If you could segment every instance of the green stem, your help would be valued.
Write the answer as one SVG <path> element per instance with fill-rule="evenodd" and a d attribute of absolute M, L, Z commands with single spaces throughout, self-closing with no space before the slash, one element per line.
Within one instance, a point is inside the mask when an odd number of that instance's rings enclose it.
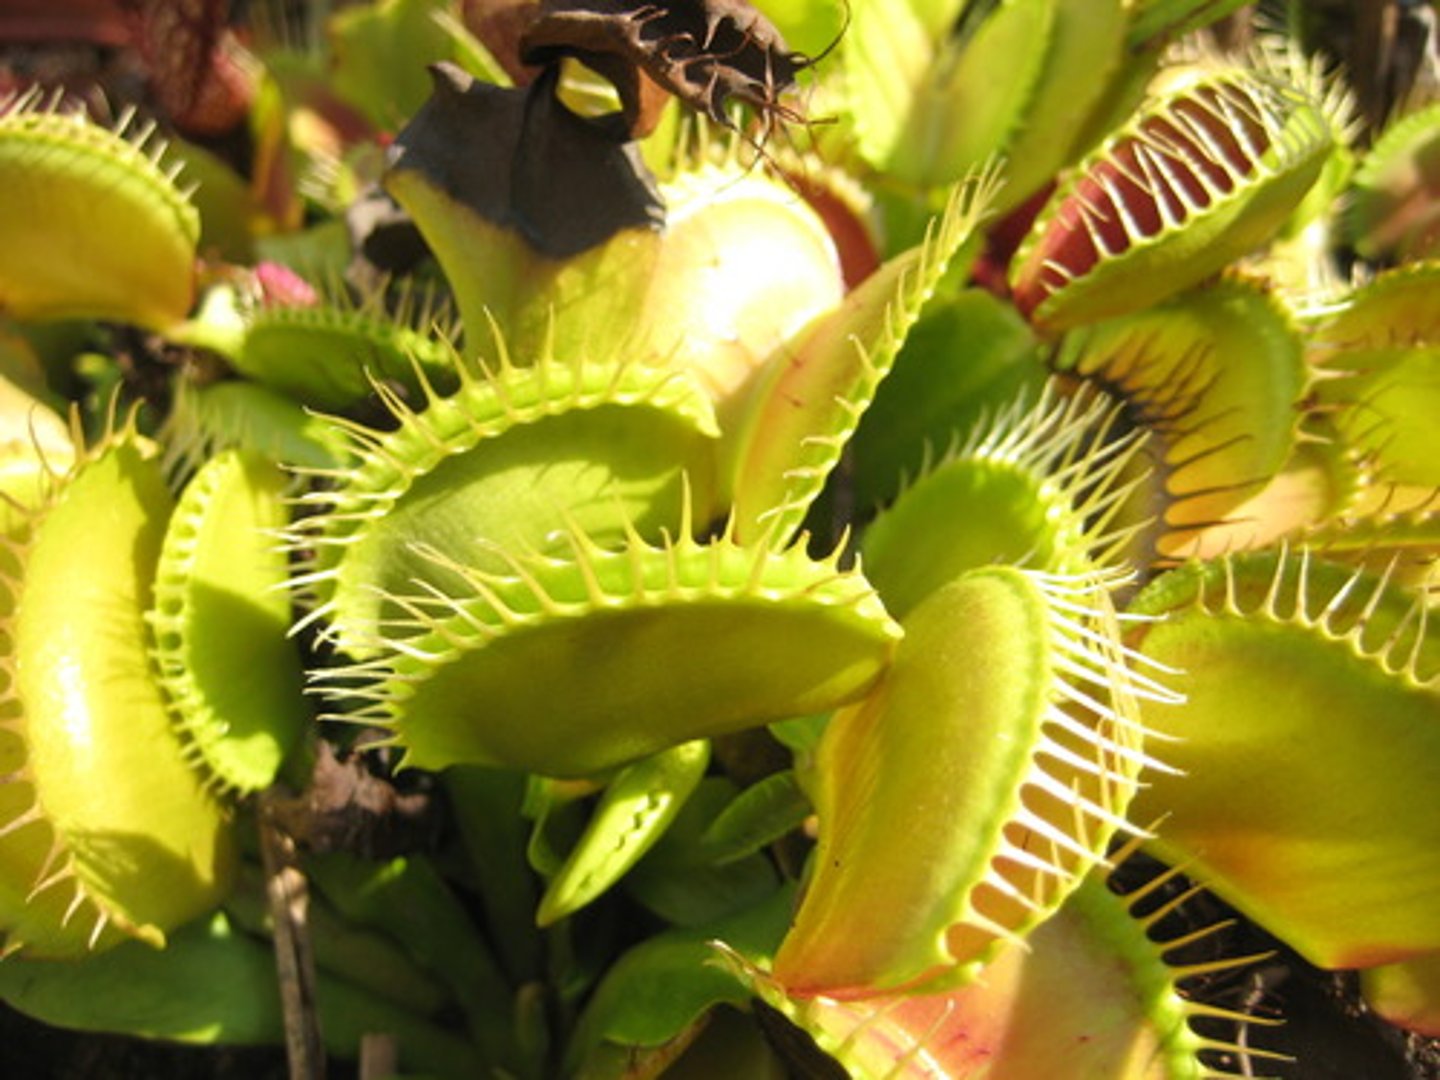
<path fill-rule="evenodd" d="M 523 773 L 469 766 L 448 768 L 442 778 L 484 910 L 491 939 L 496 943 L 499 959 L 516 985 L 541 978 L 544 963 L 541 937 L 534 919 L 539 897 L 536 880 L 527 861 L 528 823 L 520 812 L 526 785 Z"/>

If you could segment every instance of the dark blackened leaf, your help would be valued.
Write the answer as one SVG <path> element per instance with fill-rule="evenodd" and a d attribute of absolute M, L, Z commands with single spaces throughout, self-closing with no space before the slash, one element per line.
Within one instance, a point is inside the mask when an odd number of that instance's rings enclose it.
<path fill-rule="evenodd" d="M 551 255 L 572 255 L 600 243 L 624 228 L 659 227 L 663 224 L 663 204 L 637 152 L 616 127 L 576 116 L 554 94 L 560 72 L 553 66 L 532 85 L 527 96 L 523 129 L 512 172 L 512 201 L 516 224 L 537 249 Z"/>
<path fill-rule="evenodd" d="M 570 112 L 554 97 L 558 73 L 552 69 L 527 88 L 503 88 L 478 81 L 451 64 L 436 64 L 431 68 L 435 94 L 398 136 L 390 152 L 391 170 L 414 170 L 451 197 L 493 224 L 520 232 L 538 252 L 555 258 L 573 256 L 628 228 L 660 226 L 664 211 L 651 179 L 617 124 L 585 119 Z"/>
<path fill-rule="evenodd" d="M 434 89 L 430 99 L 397 136 L 388 153 L 388 166 L 392 171 L 413 170 L 454 199 L 495 224 L 511 226 L 511 165 L 518 146 L 523 119 L 526 90 L 496 86 L 476 80 L 452 64 L 443 63 L 430 66 Z"/>

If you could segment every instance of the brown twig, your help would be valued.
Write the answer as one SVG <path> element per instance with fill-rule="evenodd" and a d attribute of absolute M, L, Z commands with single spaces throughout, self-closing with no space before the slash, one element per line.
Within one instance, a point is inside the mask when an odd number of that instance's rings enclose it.
<path fill-rule="evenodd" d="M 260 843 L 273 936 L 285 1034 L 290 1080 L 324 1080 L 325 1061 L 315 994 L 316 982 L 314 958 L 307 926 L 308 885 L 298 866 L 294 840 L 277 826 L 272 803 L 283 796 L 272 789 L 261 795 L 259 819 Z"/>
<path fill-rule="evenodd" d="M 391 1034 L 366 1033 L 361 1039 L 359 1069 L 359 1080 L 387 1080 L 395 1075 L 398 1067 L 398 1040 Z"/>

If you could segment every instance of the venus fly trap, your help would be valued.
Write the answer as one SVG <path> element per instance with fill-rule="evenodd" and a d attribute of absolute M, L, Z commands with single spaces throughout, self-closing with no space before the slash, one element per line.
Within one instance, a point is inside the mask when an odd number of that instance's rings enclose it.
<path fill-rule="evenodd" d="M 586 0 L 521 8 L 512 25 L 484 5 L 382 0 L 312 26 L 329 51 L 301 54 L 257 18 L 244 96 L 250 139 L 226 164 L 184 143 L 194 110 L 173 106 L 169 148 L 151 123 L 99 123 L 60 97 L 29 89 L 0 108 L 0 387 L 5 537 L 0 549 L 0 999 L 49 1024 L 182 1041 L 289 1044 L 297 1076 L 385 1035 L 404 1075 L 542 1077 L 776 1076 L 1082 1078 L 1304 1077 L 1317 1051 L 1278 1027 L 1261 964 L 1285 947 L 1293 970 L 1360 969 L 1364 1001 L 1414 1039 L 1440 1035 L 1437 839 L 1425 800 L 1440 782 L 1435 581 L 1433 198 L 1423 184 L 1435 110 L 1419 103 L 1366 150 L 1325 62 L 1267 42 L 1224 56 L 1191 36 L 1239 5 L 1204 1 L 634 5 Z M 217 6 L 196 5 L 186 42 L 238 49 Z M 309 917 L 274 898 L 306 882 Z"/>

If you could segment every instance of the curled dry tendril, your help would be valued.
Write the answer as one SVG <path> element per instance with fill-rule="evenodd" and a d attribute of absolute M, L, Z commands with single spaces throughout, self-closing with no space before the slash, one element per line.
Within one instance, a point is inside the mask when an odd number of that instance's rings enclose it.
<path fill-rule="evenodd" d="M 791 50 L 770 20 L 742 0 L 685 0 L 677 3 L 636 5 L 627 0 L 554 0 L 541 5 L 541 13 L 521 41 L 522 56 L 528 63 L 549 63 L 565 57 L 577 58 L 613 81 L 620 96 L 626 128 L 632 137 L 647 134 L 659 116 L 654 94 L 646 86 L 658 86 L 719 125 L 734 127 L 727 105 L 733 101 L 754 107 L 767 127 L 777 118 L 791 123 L 802 119 L 798 111 L 781 101 L 801 72 L 821 59 Z"/>

